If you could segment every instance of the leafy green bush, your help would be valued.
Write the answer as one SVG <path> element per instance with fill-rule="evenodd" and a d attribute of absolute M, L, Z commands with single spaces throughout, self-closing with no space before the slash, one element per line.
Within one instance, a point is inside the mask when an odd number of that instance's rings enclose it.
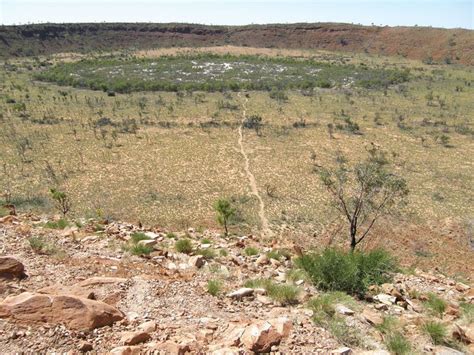
<path fill-rule="evenodd" d="M 176 242 L 175 246 L 175 250 L 180 253 L 188 254 L 192 252 L 193 249 L 192 244 L 190 240 L 185 238 L 186 239 L 181 239 Z"/>
<path fill-rule="evenodd" d="M 220 294 L 222 286 L 220 281 L 216 280 L 209 280 L 207 284 L 207 292 L 213 296 L 217 296 L 219 294 Z"/>
<path fill-rule="evenodd" d="M 441 318 L 442 318 L 447 306 L 446 302 L 435 294 L 434 293 L 430 293 L 428 294 L 428 298 L 424 303 L 425 307 L 429 309 L 433 314 Z"/>
<path fill-rule="evenodd" d="M 423 327 L 423 330 L 428 334 L 435 345 L 439 345 L 444 343 L 447 334 L 447 330 L 445 325 L 441 323 L 433 321 L 428 321 L 430 322 L 425 323 Z"/>
<path fill-rule="evenodd" d="M 380 284 L 391 281 L 391 274 L 396 268 L 396 264 L 394 260 L 388 252 L 381 250 L 374 250 L 366 253 L 358 251 L 352 252 L 345 252 L 337 249 L 327 248 L 321 253 L 306 254 L 296 260 L 296 265 L 306 271 L 313 284 L 322 290 L 331 291 L 343 291 L 350 294 L 357 294 L 364 295 L 369 285 Z"/>

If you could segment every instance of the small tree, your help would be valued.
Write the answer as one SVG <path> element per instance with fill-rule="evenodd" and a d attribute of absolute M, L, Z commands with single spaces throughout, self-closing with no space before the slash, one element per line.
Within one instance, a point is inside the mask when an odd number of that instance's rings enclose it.
<path fill-rule="evenodd" d="M 261 135 L 261 129 L 263 125 L 262 121 L 262 117 L 258 115 L 253 115 L 251 116 L 246 118 L 243 125 L 246 128 L 250 129 L 254 129 L 258 137 L 259 136 Z"/>
<path fill-rule="evenodd" d="M 340 155 L 336 160 L 338 166 L 334 169 L 320 168 L 319 173 L 322 183 L 333 197 L 335 205 L 347 221 L 349 226 L 350 246 L 352 251 L 364 240 L 378 219 L 380 217 L 391 213 L 397 206 L 403 202 L 408 192 L 405 180 L 389 171 L 387 160 L 382 152 L 372 149 L 367 159 L 355 165 L 352 169 L 348 167 L 345 159 Z"/>
<path fill-rule="evenodd" d="M 70 200 L 66 193 L 64 192 L 59 191 L 53 188 L 54 189 L 50 189 L 51 196 L 55 203 L 56 208 L 62 213 L 65 218 L 66 214 L 70 211 Z"/>
<path fill-rule="evenodd" d="M 228 234 L 228 225 L 231 218 L 235 216 L 236 210 L 233 206 L 232 208 L 231 202 L 227 199 L 220 199 L 215 203 L 214 208 L 215 212 L 216 210 L 217 216 L 217 220 L 220 225 L 224 227 L 226 237 Z"/>

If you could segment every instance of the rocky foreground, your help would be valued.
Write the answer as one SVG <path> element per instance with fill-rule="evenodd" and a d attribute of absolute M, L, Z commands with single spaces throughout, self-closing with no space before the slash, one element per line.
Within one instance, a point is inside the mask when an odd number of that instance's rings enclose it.
<path fill-rule="evenodd" d="M 334 310 L 359 340 L 353 342 L 354 335 L 342 335 L 314 323 L 314 311 L 307 305 L 309 300 L 322 294 L 303 275 L 294 270 L 292 249 L 287 245 L 265 245 L 252 236 L 235 236 L 226 238 L 215 232 L 190 230 L 174 234 L 124 223 L 102 223 L 90 220 L 60 229 L 57 221 L 50 221 L 31 215 L 0 217 L 0 348 L 2 353 L 86 353 L 139 354 L 144 353 L 183 354 L 187 353 L 242 354 L 257 352 L 343 354 L 388 354 L 384 330 L 384 319 L 391 315 L 399 321 L 403 333 L 412 344 L 414 353 L 453 354 L 474 353 L 474 323 L 471 315 L 467 317 L 460 305 L 474 305 L 474 289 L 467 279 L 460 282 L 448 276 L 419 270 L 395 276 L 393 283 L 371 288 L 365 299 L 335 305 Z M 256 279 L 272 280 L 276 285 L 290 285 L 294 293 L 294 298 L 279 298 L 258 287 L 244 287 L 245 282 Z M 445 324 L 448 331 L 445 341 L 435 343 L 422 328 L 429 319 Z M 443 299 L 446 306 L 436 313 L 425 304 L 431 294 Z M 191 246 L 178 246 L 183 237 L 191 241 Z"/>

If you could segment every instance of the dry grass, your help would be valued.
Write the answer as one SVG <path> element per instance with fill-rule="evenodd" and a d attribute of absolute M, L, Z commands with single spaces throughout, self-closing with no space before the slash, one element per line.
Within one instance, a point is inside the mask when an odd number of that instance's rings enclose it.
<path fill-rule="evenodd" d="M 237 129 L 243 112 L 217 108 L 219 100 L 227 100 L 242 106 L 245 100 L 235 94 L 210 93 L 187 95 L 179 99 L 175 93 L 136 93 L 111 97 L 102 92 L 67 88 L 31 81 L 31 72 L 20 66 L 17 71 L 0 70 L 2 86 L 0 130 L 2 146 L 0 179 L 3 185 L 10 188 L 14 199 L 22 202 L 19 208 L 40 207 L 48 211 L 47 192 L 52 185 L 60 185 L 71 197 L 75 215 L 101 215 L 176 228 L 191 226 L 216 226 L 212 203 L 220 197 L 231 197 L 241 210 L 244 229 L 258 229 L 257 200 L 251 195 L 237 143 Z M 335 216 L 329 205 L 330 200 L 312 171 L 312 163 L 327 165 L 338 150 L 344 152 L 352 162 L 360 159 L 373 144 L 389 152 L 397 171 L 406 177 L 411 191 L 409 204 L 404 212 L 405 218 L 416 223 L 450 217 L 472 218 L 472 158 L 474 151 L 472 134 L 457 134 L 456 127 L 472 127 L 473 97 L 473 73 L 471 68 L 425 66 L 418 62 L 386 58 L 342 55 L 326 52 L 224 47 L 205 49 L 218 53 L 310 56 L 337 62 L 366 63 L 373 66 L 410 67 L 415 78 L 402 89 L 392 88 L 386 91 L 349 90 L 317 90 L 312 97 L 288 91 L 288 101 L 279 104 L 265 92 L 251 92 L 247 105 L 247 115 L 257 114 L 263 117 L 263 134 L 260 138 L 252 130 L 244 130 L 244 142 L 250 165 L 266 207 L 266 213 L 273 227 L 286 224 L 304 231 L 322 230 Z M 112 133 L 118 127 L 104 126 L 105 140 L 98 127 L 95 133 L 90 124 L 105 116 L 117 124 L 133 117 L 139 126 L 138 133 Z M 332 139 L 326 125 L 339 123 L 342 110 L 361 127 L 362 135 L 355 135 L 336 130 Z M 27 137 L 33 147 L 25 152 L 27 162 L 23 162 L 17 144 Z M 189 49 L 137 52 L 140 57 L 190 51 Z M 7 97 L 26 104 L 26 113 L 14 109 Z M 441 134 L 449 136 L 452 147 L 445 147 L 434 139 Z M 56 124 L 40 124 L 31 121 L 46 118 L 60 119 Z M 428 92 L 433 92 L 432 106 L 427 105 Z M 307 127 L 295 128 L 293 124 L 304 121 Z M 407 129 L 399 127 L 400 116 Z M 441 109 L 437 94 L 446 106 Z M 380 117 L 378 126 L 373 120 L 376 115 Z M 51 175 L 53 170 L 57 181 Z"/>

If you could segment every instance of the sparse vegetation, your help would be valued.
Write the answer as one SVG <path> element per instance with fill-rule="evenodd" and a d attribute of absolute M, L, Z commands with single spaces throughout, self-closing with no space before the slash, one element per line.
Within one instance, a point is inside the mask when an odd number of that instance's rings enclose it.
<path fill-rule="evenodd" d="M 192 252 L 193 251 L 193 247 L 191 242 L 189 239 L 185 238 L 184 238 L 176 241 L 175 246 L 175 250 L 180 253 L 188 254 Z"/>
<path fill-rule="evenodd" d="M 151 239 L 144 234 L 145 233 L 139 232 L 135 232 L 131 234 L 131 239 L 132 243 L 136 244 L 142 240 L 147 240 Z"/>
<path fill-rule="evenodd" d="M 257 248 L 253 247 L 246 247 L 244 250 L 245 255 L 250 256 L 255 256 L 259 254 L 259 250 Z"/>
<path fill-rule="evenodd" d="M 423 329 L 431 339 L 434 344 L 437 345 L 444 344 L 447 334 L 447 330 L 445 325 L 439 322 L 433 321 L 428 321 L 423 325 Z"/>
<path fill-rule="evenodd" d="M 447 305 L 446 301 L 445 301 L 433 293 L 429 293 L 427 301 L 424 302 L 425 306 L 435 315 L 440 318 L 442 318 L 447 306 Z"/>
<path fill-rule="evenodd" d="M 205 248 L 207 249 L 200 248 L 202 249 L 198 249 L 196 252 L 197 255 L 202 255 L 206 260 L 212 259 L 216 257 L 216 252 L 215 250 L 211 248 Z"/>
<path fill-rule="evenodd" d="M 266 290 L 268 297 L 282 304 L 293 304 L 297 302 L 297 298 L 299 293 L 299 288 L 289 284 L 277 284 L 270 280 L 266 279 L 256 279 L 252 280 L 248 280 L 244 285 L 245 287 L 254 288 L 262 288 Z"/>
<path fill-rule="evenodd" d="M 48 221 L 43 225 L 47 228 L 54 229 L 64 229 L 69 226 L 69 224 L 67 220 L 62 218 L 63 219 L 61 219 L 54 221 Z"/>
<path fill-rule="evenodd" d="M 213 296 L 217 296 L 221 293 L 222 289 L 222 283 L 218 280 L 209 280 L 207 284 L 207 292 Z"/>
<path fill-rule="evenodd" d="M 344 319 L 336 313 L 335 305 L 340 304 L 345 304 L 349 306 L 354 304 L 353 298 L 341 292 L 329 292 L 312 299 L 309 301 L 307 307 L 314 311 L 313 320 L 317 325 L 326 329 L 342 343 L 348 346 L 359 346 L 362 342 L 362 340 L 356 329 L 347 325 Z"/>
<path fill-rule="evenodd" d="M 386 342 L 387 349 L 391 352 L 396 355 L 400 355 L 411 354 L 412 352 L 412 347 L 410 343 L 404 335 L 398 332 L 389 335 L 388 336 L 385 342 Z"/>

